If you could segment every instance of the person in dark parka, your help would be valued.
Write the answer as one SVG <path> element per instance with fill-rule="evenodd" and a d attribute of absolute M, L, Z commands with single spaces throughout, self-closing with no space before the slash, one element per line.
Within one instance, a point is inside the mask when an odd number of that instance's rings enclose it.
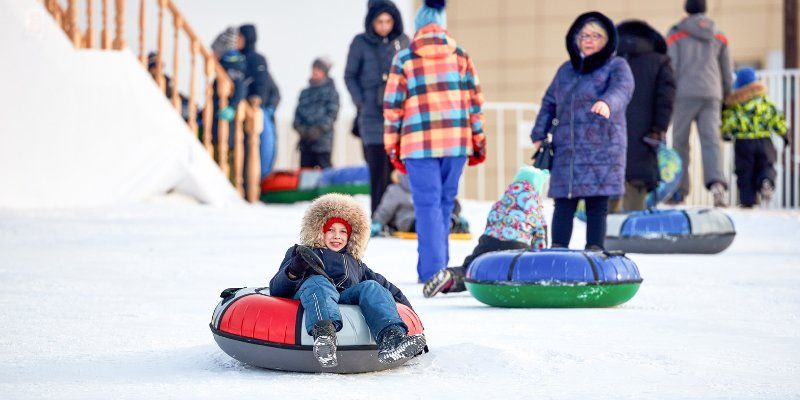
<path fill-rule="evenodd" d="M 608 202 L 609 196 L 622 196 L 624 189 L 627 134 L 625 113 L 634 89 L 633 77 L 627 62 L 623 58 L 615 56 L 617 44 L 617 31 L 612 21 L 600 12 L 589 12 L 579 16 L 566 34 L 566 45 L 570 59 L 560 67 L 545 94 L 531 136 L 536 151 L 548 133 L 552 131 L 554 156 L 548 196 L 555 199 L 555 208 L 552 225 L 552 247 L 568 247 L 572 233 L 573 216 L 579 200 L 584 199 L 586 203 L 587 225 L 586 249 L 603 249 Z"/>
<path fill-rule="evenodd" d="M 666 42 L 660 34 L 644 21 L 631 20 L 621 23 L 617 28 L 619 36 L 618 55 L 626 59 L 634 77 L 635 87 L 632 98 L 626 112 L 628 142 L 627 148 L 625 195 L 621 201 L 612 201 L 610 205 L 611 212 L 619 212 L 621 205 L 626 212 L 644 209 L 647 193 L 655 189 L 660 179 L 657 157 L 658 146 L 663 142 L 671 119 L 676 86 L 674 75 L 667 52 Z"/>
<path fill-rule="evenodd" d="M 240 50 L 245 57 L 247 64 L 246 76 L 244 83 L 246 87 L 246 97 L 252 106 L 261 108 L 264 114 L 264 125 L 260 137 L 261 178 L 262 178 L 271 172 L 275 160 L 276 146 L 275 112 L 280 100 L 280 92 L 269 71 L 267 62 L 265 57 L 256 51 L 255 47 L 257 39 L 256 26 L 247 23 L 239 28 L 239 38 L 238 45 Z"/>
<path fill-rule="evenodd" d="M 293 124 L 294 129 L 299 133 L 300 168 L 328 168 L 332 166 L 331 159 L 334 125 L 339 111 L 339 96 L 332 79 L 328 75 L 332 63 L 325 57 L 314 60 L 312 67 L 312 73 L 308 87 L 302 90 L 298 101 Z"/>
<path fill-rule="evenodd" d="M 352 99 L 358 110 L 357 127 L 364 146 L 364 154 L 370 172 L 371 210 L 374 213 L 390 181 L 390 175 L 393 168 L 384 149 L 383 143 L 383 94 L 394 55 L 400 50 L 408 47 L 409 39 L 405 34 L 401 15 L 394 3 L 388 0 L 370 0 L 364 25 L 366 30 L 355 37 L 350 45 L 345 72 L 345 82 Z"/>

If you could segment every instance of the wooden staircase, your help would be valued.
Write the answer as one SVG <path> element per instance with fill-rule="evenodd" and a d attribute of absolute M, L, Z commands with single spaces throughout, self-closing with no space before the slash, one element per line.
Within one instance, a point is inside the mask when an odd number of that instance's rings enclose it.
<path fill-rule="evenodd" d="M 183 107 L 179 89 L 179 77 L 189 68 L 188 118 L 187 125 L 189 133 L 198 137 L 207 151 L 242 196 L 249 202 L 258 201 L 260 194 L 260 169 L 259 136 L 263 128 L 263 114 L 260 108 L 251 106 L 247 101 L 240 101 L 237 107 L 233 125 L 234 144 L 233 149 L 229 149 L 230 126 L 228 122 L 220 119 L 217 126 L 218 145 L 212 144 L 211 135 L 214 114 L 228 106 L 233 90 L 233 83 L 212 53 L 202 42 L 171 0 L 139 0 L 138 49 L 139 59 L 146 70 L 148 65 L 147 53 L 145 49 L 146 15 L 147 2 L 156 4 L 158 14 L 155 82 L 164 94 L 170 89 L 171 93 L 170 102 L 180 115 Z M 108 51 L 126 50 L 125 25 L 126 0 L 114 0 L 113 41 L 109 16 L 111 8 L 108 0 L 100 0 L 101 17 L 99 40 L 95 29 L 93 0 L 43 0 L 43 4 L 77 49 L 96 49 Z M 167 88 L 163 62 L 168 54 L 165 48 L 165 17 L 172 19 L 173 39 L 171 88 Z M 200 100 L 197 91 L 198 81 L 197 62 L 202 63 L 200 77 L 204 107 L 201 118 L 202 124 L 198 125 L 197 118 Z M 179 45 L 183 42 L 189 46 L 189 63 L 181 63 Z M 79 3 L 85 12 L 85 28 L 81 28 L 78 17 Z M 219 99 L 217 107 L 213 107 L 214 84 L 216 80 Z M 247 141 L 248 165 L 245 166 L 245 145 Z"/>

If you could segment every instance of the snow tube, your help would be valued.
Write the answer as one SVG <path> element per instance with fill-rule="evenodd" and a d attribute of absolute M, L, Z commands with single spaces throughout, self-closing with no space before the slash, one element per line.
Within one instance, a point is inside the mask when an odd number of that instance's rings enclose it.
<path fill-rule="evenodd" d="M 730 246 L 736 236 L 733 222 L 729 216 L 717 209 L 685 210 L 672 209 L 674 210 L 648 210 L 625 214 L 608 215 L 605 243 L 606 249 L 635 253 L 662 254 L 669 253 L 714 254 L 721 252 Z"/>
<path fill-rule="evenodd" d="M 330 168 L 323 171 L 319 183 L 319 195 L 330 193 L 340 193 L 353 195 L 358 194 L 370 194 L 370 190 L 369 173 L 366 165 L 357 166 L 334 168 Z"/>
<path fill-rule="evenodd" d="M 490 306 L 518 308 L 563 308 L 586 307 L 611 307 L 625 303 L 635 295 L 642 281 L 637 266 L 622 253 L 581 251 L 564 249 L 548 249 L 533 251 L 508 251 L 492 252 L 481 255 L 472 262 L 466 273 L 466 287 L 476 299 Z"/>
<path fill-rule="evenodd" d="M 297 300 L 269 296 L 268 288 L 240 288 L 224 290 L 221 295 L 222 299 L 214 311 L 210 327 L 215 340 L 221 349 L 230 356 L 244 363 L 263 368 L 285 371 L 302 372 L 361 373 L 389 369 L 404 364 L 407 360 L 384 364 L 378 361 L 377 346 L 358 306 L 340 305 L 340 310 L 343 320 L 343 329 L 337 333 L 337 347 L 338 366 L 331 368 L 322 368 L 314 356 L 312 351 L 313 339 L 307 332 L 303 316 L 305 311 Z M 396 304 L 400 315 L 408 327 L 410 335 L 423 333 L 422 323 L 413 310 L 401 304 Z"/>

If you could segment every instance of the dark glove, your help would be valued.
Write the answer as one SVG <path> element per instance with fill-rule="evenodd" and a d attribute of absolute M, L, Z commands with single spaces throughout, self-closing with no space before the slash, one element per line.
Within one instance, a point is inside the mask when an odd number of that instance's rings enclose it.
<path fill-rule="evenodd" d="M 406 168 L 399 156 L 400 152 L 399 145 L 389 151 L 388 156 L 392 164 L 396 170 L 403 174 L 407 174 Z"/>
<path fill-rule="evenodd" d="M 472 144 L 473 154 L 468 157 L 468 165 L 472 166 L 480 164 L 484 162 L 486 158 L 486 140 L 484 134 L 477 134 L 472 136 Z"/>
<path fill-rule="evenodd" d="M 731 142 L 733 139 L 733 135 L 727 134 L 723 134 L 722 136 L 722 140 L 726 142 Z"/>
<path fill-rule="evenodd" d="M 782 138 L 784 142 L 784 146 L 787 147 L 791 146 L 791 142 L 792 143 L 791 139 L 788 135 L 788 133 L 780 136 Z"/>
<path fill-rule="evenodd" d="M 310 269 L 317 274 L 327 276 L 324 269 L 324 264 L 322 260 L 316 252 L 312 248 L 303 245 L 299 245 L 296 250 L 297 256 L 300 260 L 306 267 L 306 268 Z"/>

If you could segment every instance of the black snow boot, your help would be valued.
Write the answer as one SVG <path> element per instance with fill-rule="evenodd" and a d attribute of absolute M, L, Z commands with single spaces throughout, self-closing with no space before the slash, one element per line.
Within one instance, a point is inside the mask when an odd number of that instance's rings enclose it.
<path fill-rule="evenodd" d="M 323 368 L 329 368 L 336 367 L 338 364 L 336 352 L 337 348 L 336 337 L 336 330 L 332 321 L 328 320 L 316 322 L 312 330 L 312 335 L 314 339 L 313 352 L 316 358 Z"/>
<path fill-rule="evenodd" d="M 422 352 L 425 347 L 426 343 L 424 336 L 420 334 L 408 336 L 402 327 L 394 325 L 384 329 L 379 337 L 378 350 L 378 358 L 379 362 L 386 364 L 395 362 L 413 357 Z"/>

